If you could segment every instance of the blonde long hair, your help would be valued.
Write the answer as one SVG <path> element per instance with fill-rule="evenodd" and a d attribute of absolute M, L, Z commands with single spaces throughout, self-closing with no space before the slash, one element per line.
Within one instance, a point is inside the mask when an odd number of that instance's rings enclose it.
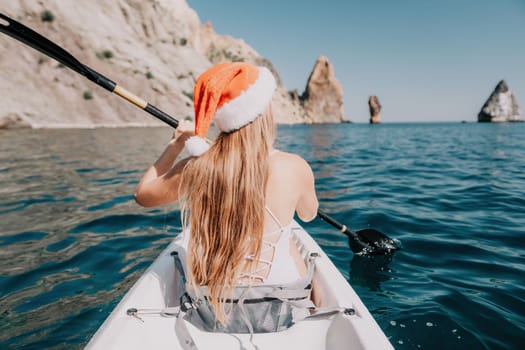
<path fill-rule="evenodd" d="M 268 176 L 269 160 L 269 150 L 272 146 L 275 138 L 275 128 L 270 107 L 264 114 L 239 130 L 228 133 L 221 133 L 210 149 L 205 153 L 189 162 L 185 168 L 181 188 L 183 195 L 183 226 L 191 228 L 187 259 L 190 283 L 197 292 L 199 286 L 207 286 L 209 301 L 219 322 L 225 324 L 227 320 L 225 304 L 237 283 L 241 272 L 248 270 L 252 271 L 260 255 L 262 242 L 265 209 L 265 193 Z M 246 254 L 255 254 L 255 259 L 250 262 L 245 259 Z"/>

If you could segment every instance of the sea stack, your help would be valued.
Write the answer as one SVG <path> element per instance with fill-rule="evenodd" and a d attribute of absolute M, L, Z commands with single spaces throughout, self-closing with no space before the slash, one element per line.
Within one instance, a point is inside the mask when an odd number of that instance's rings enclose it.
<path fill-rule="evenodd" d="M 324 56 L 320 56 L 317 60 L 311 73 L 304 92 L 301 97 L 306 114 L 310 117 L 312 123 L 324 123 L 326 122 L 339 123 L 343 121 L 343 90 L 339 81 L 335 78 L 333 65 L 329 62 L 328 58 Z"/>
<path fill-rule="evenodd" d="M 377 96 L 373 95 L 374 96 L 370 96 L 368 102 L 370 114 L 370 118 L 369 120 L 370 124 L 376 124 L 381 123 L 381 117 L 380 113 L 381 109 L 381 105 Z"/>
<path fill-rule="evenodd" d="M 493 92 L 483 106 L 478 116 L 478 122 L 524 122 L 523 118 L 521 114 L 521 111 L 513 94 L 504 80 L 501 80 L 498 84 Z"/>

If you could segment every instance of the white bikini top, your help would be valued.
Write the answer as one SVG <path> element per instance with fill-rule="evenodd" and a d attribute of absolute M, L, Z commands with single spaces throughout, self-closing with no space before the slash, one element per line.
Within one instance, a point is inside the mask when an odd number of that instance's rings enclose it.
<path fill-rule="evenodd" d="M 276 217 L 266 205 L 266 210 L 278 225 L 279 229 L 269 233 L 264 233 L 262 241 L 261 256 L 273 256 L 271 260 L 259 258 L 257 265 L 263 265 L 253 271 L 242 273 L 239 277 L 239 284 L 247 284 L 247 280 L 256 280 L 263 284 L 280 284 L 292 282 L 302 277 L 297 270 L 295 262 L 290 253 L 290 248 L 292 233 L 292 223 L 283 227 Z M 244 259 L 251 260 L 255 258 L 253 254 L 247 254 Z M 276 241 L 268 239 L 276 236 L 280 235 Z"/>
<path fill-rule="evenodd" d="M 292 282 L 302 277 L 297 270 L 295 262 L 290 253 L 290 248 L 292 233 L 292 228 L 293 222 L 287 225 L 283 226 L 274 213 L 273 213 L 266 204 L 265 209 L 279 228 L 275 231 L 263 234 L 261 256 L 273 256 L 271 260 L 260 258 L 257 265 L 263 265 L 253 271 L 242 273 L 239 277 L 239 283 L 244 284 L 253 279 L 257 280 L 262 284 L 279 284 Z M 255 258 L 254 254 L 247 254 L 244 258 L 251 261 Z M 278 240 L 270 239 L 274 237 L 279 234 Z M 277 152 L 277 150 L 273 150 L 270 154 L 271 156 Z"/>

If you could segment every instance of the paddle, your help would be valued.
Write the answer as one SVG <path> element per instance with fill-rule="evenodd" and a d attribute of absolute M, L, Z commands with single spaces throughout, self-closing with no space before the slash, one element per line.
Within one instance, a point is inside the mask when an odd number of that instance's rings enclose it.
<path fill-rule="evenodd" d="M 381 232 L 370 228 L 361 230 L 354 232 L 348 229 L 347 226 L 340 223 L 328 215 L 323 210 L 318 210 L 318 216 L 328 223 L 339 229 L 344 234 L 348 236 L 349 240 L 349 244 L 352 251 L 357 254 L 375 255 L 382 254 L 386 254 L 398 249 L 399 247 L 396 242 Z"/>
<path fill-rule="evenodd" d="M 51 57 L 105 89 L 116 94 L 139 107 L 162 121 L 175 128 L 178 126 L 178 121 L 162 111 L 119 86 L 116 83 L 85 65 L 81 63 L 69 53 L 57 45 L 41 35 L 27 27 L 3 14 L 0 12 L 0 31 L 22 42 Z M 365 229 L 354 232 L 349 230 L 346 226 L 341 224 L 319 209 L 318 215 L 324 220 L 339 229 L 349 238 L 350 247 L 354 253 L 367 254 L 380 254 L 387 253 L 398 248 L 394 241 L 379 231 L 372 229 Z"/>
<path fill-rule="evenodd" d="M 100 86 L 111 92 L 116 94 L 137 106 L 166 123 L 174 128 L 178 127 L 178 121 L 147 102 L 128 91 L 106 77 L 78 61 L 78 60 L 65 50 L 41 35 L 29 28 L 1 13 L 0 14 L 0 31 L 30 46 L 46 55 L 51 57 Z"/>

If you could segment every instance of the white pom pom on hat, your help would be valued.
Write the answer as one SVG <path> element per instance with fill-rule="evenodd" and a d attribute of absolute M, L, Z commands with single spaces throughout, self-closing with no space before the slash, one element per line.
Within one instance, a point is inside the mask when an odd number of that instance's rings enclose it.
<path fill-rule="evenodd" d="M 271 100 L 277 86 L 274 76 L 267 68 L 256 66 L 243 62 L 235 62 L 233 63 L 223 63 L 215 66 L 204 72 L 197 80 L 194 91 L 195 125 L 195 135 L 187 140 L 185 145 L 190 155 L 199 156 L 208 150 L 209 146 L 204 138 L 213 120 L 220 131 L 230 132 L 241 128 L 254 120 L 265 111 Z"/>
<path fill-rule="evenodd" d="M 185 146 L 189 153 L 193 156 L 199 156 L 204 153 L 208 150 L 210 146 L 209 145 L 204 138 L 197 136 L 193 136 L 188 138 L 185 142 Z"/>

